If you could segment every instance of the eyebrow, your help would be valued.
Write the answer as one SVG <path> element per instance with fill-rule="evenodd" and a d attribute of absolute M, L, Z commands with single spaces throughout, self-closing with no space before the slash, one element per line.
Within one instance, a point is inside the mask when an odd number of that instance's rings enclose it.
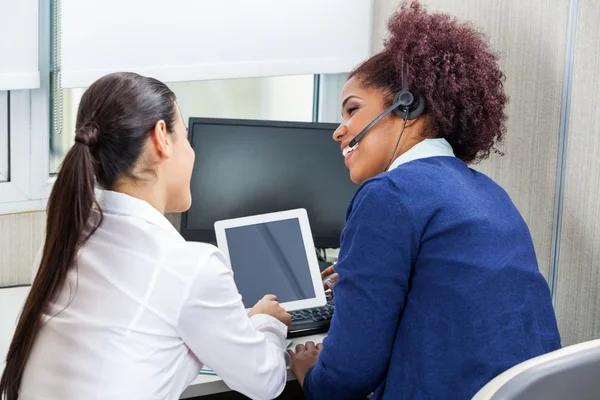
<path fill-rule="evenodd" d="M 346 104 L 350 99 L 354 98 L 361 99 L 357 96 L 355 95 L 351 95 L 347 97 L 343 100 L 342 104 L 342 108 L 344 108 Z"/>

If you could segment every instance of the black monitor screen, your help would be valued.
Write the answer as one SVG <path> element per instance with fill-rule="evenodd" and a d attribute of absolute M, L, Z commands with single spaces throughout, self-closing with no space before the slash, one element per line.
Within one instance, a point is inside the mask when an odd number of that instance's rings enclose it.
<path fill-rule="evenodd" d="M 196 155 L 191 184 L 192 196 L 192 206 L 182 219 L 182 234 L 188 240 L 215 242 L 214 225 L 215 221 L 300 208 L 307 210 L 316 247 L 339 247 L 339 236 L 344 226 L 346 210 L 357 187 L 350 179 L 348 170 L 344 164 L 339 144 L 331 138 L 337 124 L 236 120 L 191 118 L 190 123 L 190 139 Z"/>
<path fill-rule="evenodd" d="M 245 308 L 251 308 L 266 294 L 273 294 L 277 296 L 279 302 L 287 302 L 315 298 L 315 293 L 299 221 L 295 218 L 285 220 L 225 229 L 227 245 L 231 267 L 234 273 L 234 279 L 242 297 Z"/>

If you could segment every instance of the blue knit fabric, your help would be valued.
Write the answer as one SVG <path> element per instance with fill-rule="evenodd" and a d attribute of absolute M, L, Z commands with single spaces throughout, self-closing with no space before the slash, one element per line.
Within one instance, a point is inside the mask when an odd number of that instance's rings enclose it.
<path fill-rule="evenodd" d="M 342 399 L 359 398 L 375 391 L 374 399 L 469 399 L 490 380 L 507 369 L 525 360 L 560 348 L 560 340 L 548 285 L 539 271 L 528 227 L 504 190 L 486 176 L 471 169 L 454 157 L 431 157 L 408 162 L 361 184 L 348 209 L 346 226 L 341 239 L 340 257 L 335 268 L 340 277 L 335 286 L 335 314 L 318 362 L 305 376 L 304 391 L 307 399 Z"/>

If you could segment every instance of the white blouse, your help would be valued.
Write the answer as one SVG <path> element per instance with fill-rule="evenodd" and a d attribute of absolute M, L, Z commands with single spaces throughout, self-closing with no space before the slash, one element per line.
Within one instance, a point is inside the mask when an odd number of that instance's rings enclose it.
<path fill-rule="evenodd" d="M 223 254 L 215 247 L 207 244 L 186 242 L 162 214 L 144 201 L 116 192 L 104 191 L 98 200 L 105 216 L 101 225 L 79 252 L 77 266 L 69 272 L 66 285 L 48 310 L 25 369 L 19 398 L 24 400 L 53 399 L 75 400 L 112 399 L 177 399 L 198 374 L 204 363 L 212 368 L 229 387 L 253 399 L 273 398 L 279 395 L 285 386 L 288 357 L 286 349 L 287 326 L 267 315 L 248 317 L 233 278 L 232 271 L 226 266 Z"/>

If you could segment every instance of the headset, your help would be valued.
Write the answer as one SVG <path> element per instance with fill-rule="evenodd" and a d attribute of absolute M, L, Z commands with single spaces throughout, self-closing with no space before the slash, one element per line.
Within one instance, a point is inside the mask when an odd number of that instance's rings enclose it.
<path fill-rule="evenodd" d="M 354 147 L 364 136 L 369 131 L 382 119 L 392 112 L 405 120 L 397 142 L 396 147 L 385 170 L 388 169 L 399 144 L 408 120 L 413 120 L 419 117 L 425 111 L 426 105 L 425 98 L 419 92 L 410 90 L 404 72 L 404 64 L 402 67 L 402 89 L 394 97 L 393 104 L 385 110 L 365 127 L 357 136 L 353 138 L 349 144 L 350 148 Z"/>

